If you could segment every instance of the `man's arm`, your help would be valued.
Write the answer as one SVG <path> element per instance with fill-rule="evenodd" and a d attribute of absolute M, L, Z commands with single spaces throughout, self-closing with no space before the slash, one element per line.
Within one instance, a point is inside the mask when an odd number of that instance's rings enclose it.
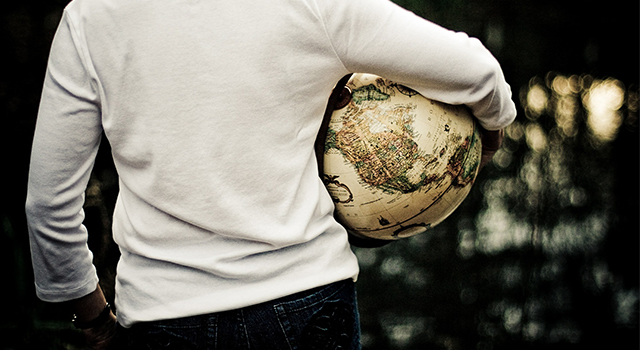
<path fill-rule="evenodd" d="M 87 246 L 88 234 L 82 223 L 84 219 L 83 205 L 85 191 L 99 145 L 102 131 L 99 96 L 87 68 L 89 64 L 78 45 L 81 41 L 75 32 L 69 18 L 65 13 L 56 33 L 52 46 L 41 98 L 33 144 L 29 173 L 28 192 L 25 207 L 29 233 L 37 296 L 46 302 L 63 302 L 76 317 L 74 323 L 82 329 L 92 349 L 104 349 L 114 334 L 116 321 L 98 284 L 98 277 L 92 264 L 93 256 Z"/>
<path fill-rule="evenodd" d="M 39 107 L 30 163 L 27 197 L 25 208 L 29 234 L 37 296 L 46 302 L 65 302 L 92 293 L 99 279 L 92 264 L 93 256 L 87 245 L 88 237 L 87 230 L 83 225 L 84 215 L 83 208 L 85 192 L 99 147 L 102 130 L 99 94 L 88 69 L 89 64 L 78 45 L 81 41 L 77 37 L 66 13 L 58 28 L 52 46 Z"/>
<path fill-rule="evenodd" d="M 479 40 L 464 33 L 451 31 L 412 13 L 387 0 L 354 0 L 350 1 L 331 0 L 322 2 L 321 15 L 325 21 L 328 35 L 340 60 L 348 71 L 375 74 L 412 88 L 427 98 L 454 105 L 467 105 L 484 129 L 497 130 L 505 127 L 515 120 L 516 110 L 510 87 L 506 82 L 500 64 L 491 53 Z"/>

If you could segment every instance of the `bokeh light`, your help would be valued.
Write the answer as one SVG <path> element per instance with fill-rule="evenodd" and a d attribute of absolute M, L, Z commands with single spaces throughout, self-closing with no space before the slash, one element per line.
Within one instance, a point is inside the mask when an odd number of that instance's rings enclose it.
<path fill-rule="evenodd" d="M 590 130 L 595 139 L 599 144 L 609 142 L 615 139 L 618 131 L 623 122 L 623 116 L 621 109 L 625 100 L 625 89 L 623 85 L 620 81 L 611 78 L 604 80 L 595 80 L 589 89 L 583 95 L 583 102 L 588 113 L 587 123 Z"/>
<path fill-rule="evenodd" d="M 530 80 L 529 84 L 521 93 L 521 102 L 529 123 L 525 127 L 528 146 L 533 150 L 537 152 L 543 151 L 545 147 L 544 135 L 540 127 L 535 124 L 542 115 L 552 117 L 556 128 L 548 131 L 558 134 L 561 139 L 571 139 L 577 137 L 582 120 L 586 117 L 586 125 L 592 145 L 597 148 L 607 144 L 614 140 L 620 128 L 625 122 L 624 108 L 630 112 L 626 117 L 626 125 L 637 125 L 638 95 L 637 90 L 626 90 L 622 82 L 614 78 L 596 79 L 589 75 L 576 75 L 566 76 L 551 72 L 543 78 L 535 77 Z"/>

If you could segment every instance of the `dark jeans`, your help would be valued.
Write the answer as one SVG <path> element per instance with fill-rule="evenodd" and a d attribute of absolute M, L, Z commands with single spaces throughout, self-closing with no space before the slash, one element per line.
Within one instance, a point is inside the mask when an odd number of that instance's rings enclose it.
<path fill-rule="evenodd" d="M 265 303 L 236 310 L 190 317 L 136 324 L 129 329 L 119 327 L 115 349 L 219 349 L 223 350 L 238 349 L 310 350 L 321 349 L 360 349 L 360 332 L 355 287 L 352 280 L 345 280 Z"/>

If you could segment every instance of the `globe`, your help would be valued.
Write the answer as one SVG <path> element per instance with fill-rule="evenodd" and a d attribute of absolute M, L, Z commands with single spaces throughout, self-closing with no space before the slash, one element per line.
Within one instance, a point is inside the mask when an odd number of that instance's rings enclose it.
<path fill-rule="evenodd" d="M 385 240 L 393 240 L 421 234 L 445 220 L 467 197 L 476 178 L 481 158 L 481 142 L 478 126 L 466 107 L 446 104 L 426 98 L 410 88 L 375 75 L 358 73 L 351 76 L 345 87 L 340 105 L 336 106 L 330 117 L 323 152 L 323 181 L 335 204 L 335 216 L 355 237 Z"/>

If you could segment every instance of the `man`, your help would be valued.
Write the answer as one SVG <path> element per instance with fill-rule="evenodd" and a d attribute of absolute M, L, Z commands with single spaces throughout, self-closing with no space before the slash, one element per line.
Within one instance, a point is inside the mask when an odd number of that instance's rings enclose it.
<path fill-rule="evenodd" d="M 121 184 L 113 220 L 113 235 L 121 251 L 116 280 L 117 333 L 130 348 L 210 348 L 307 349 L 359 348 L 359 323 L 353 282 L 358 274 L 357 261 L 349 246 L 346 231 L 332 218 L 333 204 L 318 175 L 313 146 L 333 84 L 349 72 L 373 73 L 408 86 L 435 100 L 468 106 L 483 127 L 495 135 L 516 117 L 511 93 L 495 58 L 475 39 L 443 29 L 400 8 L 386 0 L 310 0 L 234 1 L 172 0 L 74 0 L 66 8 L 52 46 L 33 143 L 27 210 L 37 294 L 44 301 L 69 303 L 77 324 L 95 349 L 106 348 L 116 334 L 116 320 L 99 287 L 83 221 L 83 196 L 103 130 L 109 140 Z"/>

